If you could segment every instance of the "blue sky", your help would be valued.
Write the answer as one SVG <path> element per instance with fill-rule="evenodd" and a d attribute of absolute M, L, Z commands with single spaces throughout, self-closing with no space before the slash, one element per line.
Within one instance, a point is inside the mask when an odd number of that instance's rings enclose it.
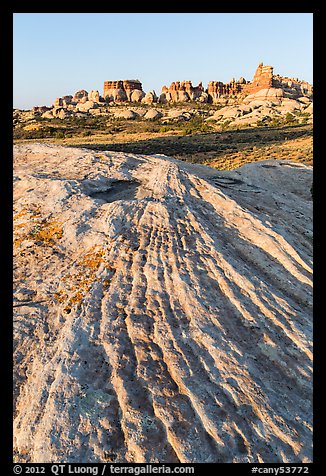
<path fill-rule="evenodd" d="M 312 82 L 313 38 L 313 13 L 113 13 L 15 13 L 13 22 L 14 30 L 13 46 L 14 78 L 14 95 L 13 104 L 15 108 L 29 109 L 35 105 L 51 105 L 55 97 L 74 93 L 79 89 L 97 89 L 102 93 L 104 80 L 139 79 L 145 92 L 154 89 L 158 95 L 163 85 L 169 85 L 172 81 L 191 80 L 194 86 L 201 80 L 205 88 L 210 80 L 227 82 L 234 77 L 238 79 L 241 75 L 250 81 L 259 62 L 274 66 L 274 74 L 296 77 Z"/>

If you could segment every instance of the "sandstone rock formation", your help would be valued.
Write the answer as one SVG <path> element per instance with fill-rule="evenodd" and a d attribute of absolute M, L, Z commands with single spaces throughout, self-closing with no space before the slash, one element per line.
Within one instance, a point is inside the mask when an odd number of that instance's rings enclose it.
<path fill-rule="evenodd" d="M 53 107 L 55 108 L 59 107 L 63 107 L 63 102 L 62 98 L 55 98 L 53 103 Z"/>
<path fill-rule="evenodd" d="M 207 92 L 209 98 L 211 102 L 215 103 L 219 102 L 221 97 L 236 96 L 240 94 L 242 90 L 242 83 L 236 81 L 233 78 L 229 83 L 225 84 L 219 81 L 210 81 L 208 85 Z"/>
<path fill-rule="evenodd" d="M 47 119 L 52 119 L 54 117 L 53 114 L 52 110 L 51 110 L 44 112 L 41 117 Z"/>
<path fill-rule="evenodd" d="M 280 88 L 271 88 L 273 87 L 265 89 L 261 89 L 256 92 L 247 95 L 243 100 L 244 103 L 249 103 L 254 100 L 271 101 L 275 103 L 276 104 L 280 104 L 284 95 L 283 90 Z"/>
<path fill-rule="evenodd" d="M 76 106 L 76 110 L 82 112 L 86 112 L 90 110 L 98 107 L 98 104 L 92 100 L 85 100 L 87 101 L 82 101 L 77 104 Z"/>
<path fill-rule="evenodd" d="M 273 87 L 273 67 L 269 66 L 264 66 L 262 62 L 258 66 L 255 72 L 252 82 L 248 82 L 242 77 L 237 81 L 233 78 L 230 82 L 225 84 L 219 81 L 211 81 L 208 85 L 207 92 L 211 102 L 216 103 L 220 102 L 220 98 L 224 98 L 228 97 L 232 98 L 237 97 L 244 97 L 248 95 L 253 95 L 261 90 L 268 90 Z"/>
<path fill-rule="evenodd" d="M 41 462 L 239 462 L 298 463 L 312 461 L 312 320 L 311 309 L 312 235 L 311 168 L 287 161 L 267 161 L 250 164 L 230 173 L 185 163 L 160 155 L 150 156 L 58 147 L 45 144 L 23 144 L 14 146 L 14 364 L 15 402 L 14 441 L 17 461 Z"/>
<path fill-rule="evenodd" d="M 247 94 L 253 94 L 262 89 L 268 89 L 274 87 L 273 78 L 273 67 L 271 66 L 263 65 L 263 63 L 260 63 L 257 68 L 254 75 L 252 82 L 244 86 L 243 89 Z"/>
<path fill-rule="evenodd" d="M 282 89 L 288 97 L 292 97 L 297 98 L 300 96 L 305 96 L 311 98 L 313 97 L 313 89 L 312 85 L 305 81 L 300 80 L 296 78 L 285 77 L 278 75 L 273 75 L 273 87 Z"/>
<path fill-rule="evenodd" d="M 104 89 L 103 96 L 106 101 L 112 101 L 119 102 L 130 101 L 133 91 L 142 91 L 142 83 L 138 80 L 121 80 L 117 81 L 104 81 Z"/>
<path fill-rule="evenodd" d="M 169 88 L 163 86 L 160 97 L 160 102 L 164 103 L 167 102 L 186 102 L 186 101 L 199 99 L 204 91 L 201 81 L 197 87 L 193 87 L 191 81 L 187 80 L 188 81 L 182 81 L 172 82 Z M 202 100 L 203 103 L 203 97 Z"/>
<path fill-rule="evenodd" d="M 136 119 L 138 116 L 138 114 L 132 110 L 128 110 L 129 109 L 125 110 L 116 111 L 113 116 L 116 118 L 120 118 L 130 120 Z"/>
<path fill-rule="evenodd" d="M 149 120 L 153 120 L 158 119 L 162 117 L 163 117 L 163 113 L 155 109 L 149 109 L 144 116 L 144 119 Z"/>
<path fill-rule="evenodd" d="M 32 112 L 44 113 L 50 110 L 52 108 L 50 108 L 46 106 L 35 106 L 32 108 Z"/>
<path fill-rule="evenodd" d="M 146 93 L 141 101 L 142 103 L 147 104 L 154 104 L 152 103 L 157 102 L 157 96 L 154 90 L 152 90 Z"/>
<path fill-rule="evenodd" d="M 163 104 L 176 103 L 186 103 L 190 101 L 196 101 L 202 103 L 210 103 L 229 106 L 233 105 L 237 106 L 243 102 L 248 103 L 255 100 L 271 101 L 280 106 L 283 98 L 311 102 L 313 98 L 313 88 L 308 82 L 273 74 L 273 67 L 261 64 L 257 67 L 252 81 L 247 81 L 241 76 L 238 81 L 234 79 L 225 84 L 220 81 L 210 81 L 206 90 L 201 82 L 197 86 L 193 86 L 190 80 L 172 82 L 169 87 L 163 86 L 160 96 L 158 98 L 154 90 L 145 93 L 139 80 L 104 81 L 103 98 L 97 90 L 91 90 L 88 94 L 87 90 L 79 90 L 73 96 L 69 95 L 55 99 L 52 108 L 63 108 L 73 113 L 84 112 L 97 114 L 96 108 L 126 102 L 142 103 L 150 105 L 158 102 Z M 35 106 L 32 112 L 39 113 L 47 112 Z M 96 112 L 88 112 L 92 109 Z"/>
<path fill-rule="evenodd" d="M 100 102 L 100 95 L 98 90 L 93 90 L 88 93 L 88 100 L 91 101 L 96 102 L 96 103 Z"/>
<path fill-rule="evenodd" d="M 80 90 L 76 92 L 73 97 L 73 101 L 76 102 L 76 103 L 81 101 L 81 99 L 85 98 L 87 101 L 88 97 L 88 92 L 85 90 Z"/>
<path fill-rule="evenodd" d="M 145 95 L 145 93 L 141 90 L 136 89 L 132 91 L 130 98 L 131 102 L 141 102 L 142 98 L 143 99 Z"/>

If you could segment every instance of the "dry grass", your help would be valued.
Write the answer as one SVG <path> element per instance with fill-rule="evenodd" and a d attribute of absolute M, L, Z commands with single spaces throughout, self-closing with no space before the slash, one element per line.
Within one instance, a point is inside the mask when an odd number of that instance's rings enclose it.
<path fill-rule="evenodd" d="M 57 241 L 61 239 L 63 235 L 63 229 L 61 223 L 56 220 L 43 220 L 40 224 L 35 226 L 30 233 L 30 237 L 46 246 L 53 247 L 57 242 Z"/>
<path fill-rule="evenodd" d="M 64 304 L 64 311 L 69 314 L 74 306 L 80 307 L 81 302 L 87 294 L 96 280 L 96 274 L 101 264 L 105 262 L 105 257 L 107 250 L 98 246 L 94 246 L 86 253 L 82 255 L 77 262 L 79 271 L 76 273 L 68 273 L 62 277 L 60 287 L 63 289 L 59 289 L 54 293 L 54 297 L 59 304 Z M 110 281 L 106 278 L 103 283 L 104 288 L 106 288 L 110 285 Z M 113 269 L 111 265 L 106 264 L 106 267 L 109 271 Z"/>
<path fill-rule="evenodd" d="M 279 160 L 291 160 L 302 163 L 306 165 L 313 165 L 313 139 L 312 136 L 282 142 L 282 144 L 271 144 L 261 147 L 253 147 L 246 150 L 233 153 L 227 153 L 218 157 L 211 156 L 203 164 L 222 170 L 232 170 L 242 166 L 248 163 L 264 160 L 268 160 L 272 159 Z"/>

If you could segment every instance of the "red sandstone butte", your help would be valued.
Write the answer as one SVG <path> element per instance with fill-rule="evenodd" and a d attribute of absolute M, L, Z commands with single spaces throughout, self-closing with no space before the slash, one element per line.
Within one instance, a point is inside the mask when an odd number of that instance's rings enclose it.
<path fill-rule="evenodd" d="M 118 96 L 120 100 L 124 99 L 130 101 L 131 94 L 134 90 L 138 90 L 142 91 L 142 85 L 140 81 L 136 80 L 119 80 L 115 81 L 104 81 L 104 89 L 103 96 L 104 98 L 115 99 L 116 93 L 114 92 L 118 92 Z"/>

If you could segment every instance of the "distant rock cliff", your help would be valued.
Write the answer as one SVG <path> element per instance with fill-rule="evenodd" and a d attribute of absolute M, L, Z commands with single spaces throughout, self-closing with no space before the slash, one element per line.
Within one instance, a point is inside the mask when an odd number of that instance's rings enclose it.
<path fill-rule="evenodd" d="M 193 86 L 190 80 L 172 82 L 169 87 L 164 85 L 159 96 L 152 90 L 145 93 L 142 88 L 142 83 L 138 80 L 112 80 L 104 82 L 103 97 L 96 89 L 89 92 L 83 89 L 78 91 L 73 95 L 67 95 L 54 100 L 51 111 L 45 106 L 35 106 L 34 112 L 43 112 L 46 118 L 56 117 L 65 118 L 74 112 L 87 113 L 108 105 L 117 104 L 141 103 L 145 104 L 162 103 L 182 103 L 193 101 L 225 105 L 230 105 L 241 102 L 248 96 L 253 97 L 257 94 L 261 97 L 260 91 L 269 91 L 263 94 L 269 98 L 281 98 L 296 99 L 304 97 L 313 100 L 313 86 L 305 81 L 273 74 L 273 67 L 261 64 L 257 67 L 252 81 L 248 81 L 242 77 L 238 80 L 233 79 L 227 83 L 215 80 L 209 82 L 206 90 L 201 81 L 197 86 Z M 99 109 L 96 113 L 102 113 Z"/>
<path fill-rule="evenodd" d="M 312 97 L 313 91 L 312 85 L 306 82 L 296 79 L 273 75 L 273 67 L 264 65 L 260 63 L 256 70 L 252 81 L 247 81 L 242 77 L 238 80 L 233 79 L 228 83 L 225 84 L 220 81 L 210 81 L 205 91 L 201 82 L 197 88 L 193 88 L 190 81 L 177 82 L 173 82 L 169 88 L 163 87 L 160 99 L 163 102 L 171 101 L 176 102 L 181 102 L 198 99 L 203 102 L 222 103 L 228 100 L 229 102 L 237 98 L 239 99 L 266 89 L 281 89 L 283 95 L 294 99 L 304 96 Z"/>

